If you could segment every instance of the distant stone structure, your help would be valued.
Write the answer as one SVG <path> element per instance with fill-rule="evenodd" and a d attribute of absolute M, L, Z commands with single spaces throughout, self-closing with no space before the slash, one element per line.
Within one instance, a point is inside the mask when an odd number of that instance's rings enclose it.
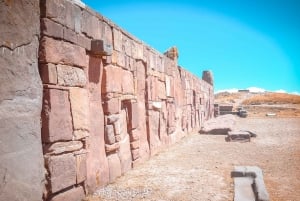
<path fill-rule="evenodd" d="M 164 55 L 156 51 L 99 14 L 84 6 L 80 1 L 60 0 L 19 0 L 19 1 L 0 1 L 0 43 L 0 64 L 1 68 L 0 81 L 0 135 L 1 139 L 0 160 L 0 200 L 57 201 L 77 201 L 100 186 L 108 184 L 138 164 L 144 162 L 159 151 L 176 142 L 189 133 L 200 129 L 204 121 L 213 117 L 214 111 L 213 79 L 211 73 L 204 73 L 203 81 L 177 65 L 178 51 L 174 46 Z"/>

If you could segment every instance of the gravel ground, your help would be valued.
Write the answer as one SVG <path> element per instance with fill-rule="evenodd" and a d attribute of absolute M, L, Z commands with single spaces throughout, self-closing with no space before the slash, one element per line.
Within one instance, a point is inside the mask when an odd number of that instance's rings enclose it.
<path fill-rule="evenodd" d="M 258 166 L 263 170 L 266 186 L 272 201 L 300 201 L 300 195 L 300 118 L 237 118 L 237 129 L 249 130 L 257 134 L 257 138 L 252 138 L 251 142 L 240 143 L 238 142 L 225 142 L 225 136 L 219 135 L 202 135 L 195 133 L 188 136 L 178 143 L 168 148 L 145 163 L 133 169 L 120 178 L 114 183 L 97 191 L 94 196 L 89 198 L 90 201 L 103 200 L 109 201 L 114 200 L 124 200 L 187 201 L 193 200 L 208 201 L 220 201 L 233 200 L 233 181 L 230 177 L 230 173 L 235 165 L 254 165 Z"/>

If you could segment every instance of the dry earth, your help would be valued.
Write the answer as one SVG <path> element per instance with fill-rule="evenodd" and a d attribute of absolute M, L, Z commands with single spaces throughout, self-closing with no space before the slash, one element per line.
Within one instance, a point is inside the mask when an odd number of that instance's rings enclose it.
<path fill-rule="evenodd" d="M 97 191 L 95 195 L 89 198 L 90 201 L 107 200 L 135 200 L 188 201 L 192 200 L 209 201 L 222 201 L 233 200 L 233 181 L 230 177 L 230 173 L 235 165 L 256 165 L 262 168 L 267 189 L 270 195 L 272 201 L 300 201 L 300 145 L 300 118 L 256 118 L 237 118 L 237 129 L 243 129 L 255 132 L 258 136 L 248 143 L 230 142 L 225 142 L 223 135 L 202 135 L 195 133 L 188 136 L 178 143 L 170 147 L 145 163 L 135 168 L 120 178 L 114 183 L 104 188 Z"/>

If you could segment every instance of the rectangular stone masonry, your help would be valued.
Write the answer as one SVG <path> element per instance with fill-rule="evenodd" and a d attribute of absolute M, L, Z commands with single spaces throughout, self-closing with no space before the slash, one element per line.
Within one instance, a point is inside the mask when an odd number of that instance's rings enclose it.
<path fill-rule="evenodd" d="M 53 142 L 61 140 L 72 140 L 72 120 L 70 110 L 70 105 L 68 91 L 61 90 L 55 89 L 44 89 L 43 109 L 42 114 L 42 138 L 43 142 Z"/>
<path fill-rule="evenodd" d="M 86 153 L 81 153 L 83 154 L 75 154 L 76 160 L 76 183 L 78 184 L 86 180 L 87 174 L 87 170 L 86 157 Z"/>
<path fill-rule="evenodd" d="M 58 84 L 63 86 L 82 87 L 86 85 L 87 83 L 87 79 L 85 73 L 83 69 L 66 65 L 57 64 L 57 70 Z"/>
<path fill-rule="evenodd" d="M 64 30 L 63 26 L 47 18 L 42 18 L 41 21 L 41 26 L 42 34 L 46 35 L 51 37 L 58 38 L 62 39 L 64 35 L 63 29 Z"/>
<path fill-rule="evenodd" d="M 118 156 L 118 154 L 114 153 L 116 154 L 112 154 L 107 157 L 108 161 L 109 169 L 109 178 L 110 182 L 112 182 L 117 178 L 121 176 L 121 165 L 120 160 Z"/>
<path fill-rule="evenodd" d="M 74 87 L 70 89 L 70 95 L 71 109 L 73 122 L 73 126 L 75 130 L 89 131 L 89 107 L 88 96 L 88 92 L 86 89 Z M 76 140 L 80 137 L 76 136 L 76 132 L 74 132 Z"/>
<path fill-rule="evenodd" d="M 40 55 L 40 62 L 45 63 L 63 64 L 73 66 L 85 67 L 87 66 L 85 49 L 79 46 L 66 42 L 57 40 L 47 37 L 43 37 L 41 41 L 40 48 L 39 57 Z"/>
<path fill-rule="evenodd" d="M 71 186 L 75 184 L 76 184 L 76 164 L 75 157 L 71 154 L 65 154 L 57 156 L 52 156 L 47 159 L 47 164 L 48 170 L 51 176 L 50 178 L 51 192 L 54 193 Z"/>
<path fill-rule="evenodd" d="M 58 79 L 57 74 L 57 72 L 56 65 L 49 63 L 47 64 L 41 64 L 39 69 L 41 78 L 43 83 L 46 84 L 57 84 Z"/>
<path fill-rule="evenodd" d="M 91 52 L 93 55 L 104 56 L 108 56 L 112 55 L 112 45 L 106 41 L 102 40 L 95 39 L 91 41 Z"/>
<path fill-rule="evenodd" d="M 85 193 L 83 187 L 81 186 L 77 187 L 75 187 L 69 190 L 57 195 L 53 197 L 52 197 L 50 201 L 77 201 L 83 199 L 85 197 Z"/>

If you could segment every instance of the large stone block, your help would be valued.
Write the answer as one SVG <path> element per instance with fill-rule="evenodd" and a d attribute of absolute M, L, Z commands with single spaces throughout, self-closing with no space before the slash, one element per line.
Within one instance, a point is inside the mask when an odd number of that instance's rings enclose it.
<path fill-rule="evenodd" d="M 68 92 L 66 91 L 55 89 L 44 89 L 43 109 L 42 114 L 42 136 L 43 142 L 53 142 L 61 140 L 72 140 L 72 122 L 70 110 L 70 104 L 69 99 Z"/>
<path fill-rule="evenodd" d="M 45 154 L 57 155 L 60 154 L 64 153 L 73 152 L 79 150 L 83 148 L 83 143 L 80 141 L 69 141 L 67 142 L 57 142 L 53 144 L 48 144 L 44 145 L 43 149 Z"/>
<path fill-rule="evenodd" d="M 70 91 L 70 97 L 71 107 L 73 122 L 73 126 L 75 130 L 89 130 L 89 107 L 88 96 L 88 92 L 86 89 L 80 88 L 71 88 Z"/>
<path fill-rule="evenodd" d="M 115 114 L 120 112 L 121 108 L 121 103 L 119 99 L 117 98 L 113 98 L 109 100 L 104 102 L 103 107 L 104 113 L 107 114 Z"/>
<path fill-rule="evenodd" d="M 84 198 L 85 196 L 84 190 L 82 186 L 78 186 L 80 187 L 76 187 L 64 192 L 57 195 L 50 199 L 52 200 L 49 201 L 78 201 Z"/>
<path fill-rule="evenodd" d="M 0 185 L 0 200 L 11 200 L 9 201 L 22 200 L 39 201 L 42 199 L 44 175 L 42 146 L 41 141 L 41 129 L 40 118 L 42 102 L 42 84 L 38 70 L 38 54 L 40 27 L 40 11 L 39 0 L 20 0 L 18 1 L 0 1 L 0 67 L 1 71 L 0 76 L 0 137 L 1 141 L 0 150 L 0 176 L 1 180 Z"/>
<path fill-rule="evenodd" d="M 120 52 L 122 51 L 122 33 L 119 29 L 113 28 L 113 43 L 114 49 Z"/>
<path fill-rule="evenodd" d="M 115 179 L 121 176 L 121 165 L 120 160 L 118 156 L 118 154 L 114 153 L 116 154 L 112 154 L 107 157 L 109 166 L 109 178 L 110 182 L 116 181 L 115 180 Z"/>
<path fill-rule="evenodd" d="M 64 86 L 70 86 L 75 87 L 77 86 L 82 87 L 86 85 L 87 81 L 87 79 L 84 70 L 83 70 L 80 68 L 73 67 L 71 66 L 58 64 L 57 66 L 57 70 L 58 84 Z"/>
<path fill-rule="evenodd" d="M 118 93 L 122 92 L 124 94 L 133 94 L 134 92 L 134 87 L 133 74 L 129 71 L 124 70 L 120 68 L 116 67 L 112 65 L 110 65 L 105 68 L 104 67 L 103 80 L 102 89 L 102 93 L 106 93 L 113 92 Z"/>
<path fill-rule="evenodd" d="M 131 154 L 129 138 L 128 133 L 123 140 L 119 142 L 120 147 L 119 150 L 118 154 L 120 159 L 121 165 L 121 170 L 122 174 L 130 170 L 131 168 L 132 158 Z"/>
<path fill-rule="evenodd" d="M 51 192 L 54 193 L 73 185 L 76 184 L 76 162 L 75 157 L 71 154 L 63 154 L 65 155 L 54 156 L 48 157 L 47 162 L 48 170 L 51 176 L 50 178 Z"/>
<path fill-rule="evenodd" d="M 72 66 L 76 66 L 85 67 L 87 66 L 85 49 L 79 46 L 66 42 L 57 40 L 47 37 L 43 37 L 40 44 L 40 50 L 39 54 L 40 62 L 47 63 L 63 64 Z"/>
<path fill-rule="evenodd" d="M 138 127 L 139 119 L 139 115 L 138 104 L 137 102 L 129 101 L 125 101 L 124 103 L 126 108 L 127 108 L 128 125 L 128 129 L 134 129 Z"/>
<path fill-rule="evenodd" d="M 63 26 L 47 18 L 42 18 L 41 21 L 41 33 L 44 35 L 56 38 L 58 38 L 62 39 L 64 34 L 64 30 Z"/>
<path fill-rule="evenodd" d="M 47 64 L 41 64 L 39 69 L 41 78 L 43 83 L 46 84 L 57 84 L 58 79 L 57 76 L 57 72 L 56 65 L 49 63 Z"/>
<path fill-rule="evenodd" d="M 105 140 L 106 144 L 114 144 L 115 142 L 114 126 L 112 125 L 106 125 L 105 128 Z"/>
<path fill-rule="evenodd" d="M 77 154 L 75 155 L 76 159 L 76 183 L 78 184 L 86 180 L 87 170 L 86 154 L 84 153 L 80 154 Z"/>
<path fill-rule="evenodd" d="M 159 136 L 159 129 L 160 113 L 157 111 L 148 111 L 149 115 L 148 132 L 149 138 L 149 142 L 151 153 L 152 156 L 156 154 L 159 151 L 161 144 Z"/>
<path fill-rule="evenodd" d="M 81 25 L 81 29 L 82 33 L 86 34 L 88 36 L 93 38 L 94 39 L 98 39 L 102 38 L 102 31 L 101 31 L 103 28 L 103 23 L 99 21 L 99 19 L 87 10 L 83 10 L 82 14 Z"/>
<path fill-rule="evenodd" d="M 54 21 L 64 25 L 73 30 L 77 29 L 75 30 L 78 32 L 80 27 L 80 23 L 81 11 L 79 7 L 71 2 L 72 1 L 58 0 L 44 0 L 42 1 L 41 2 L 41 15 L 44 17 L 50 18 Z"/>

